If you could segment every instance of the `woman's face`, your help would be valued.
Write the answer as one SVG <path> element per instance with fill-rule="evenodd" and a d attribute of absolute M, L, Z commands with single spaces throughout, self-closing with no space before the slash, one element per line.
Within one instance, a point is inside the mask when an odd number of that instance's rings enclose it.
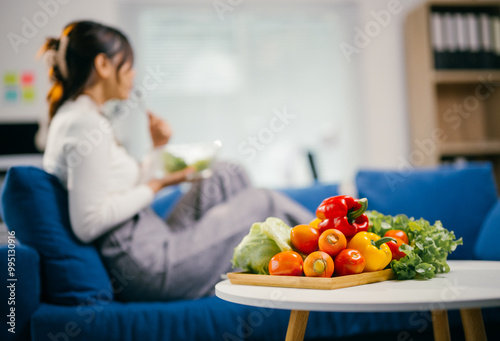
<path fill-rule="evenodd" d="M 119 70 L 117 74 L 116 81 L 117 81 L 116 86 L 116 93 L 115 95 L 117 99 L 123 100 L 128 98 L 131 90 L 133 86 L 133 82 L 135 77 L 135 71 L 132 66 L 131 62 L 127 61 Z"/>
<path fill-rule="evenodd" d="M 108 64 L 110 68 L 104 77 L 101 78 L 103 84 L 104 96 L 106 100 L 116 99 L 123 100 L 128 98 L 133 85 L 133 81 L 135 76 L 135 72 L 130 61 L 126 61 L 118 70 L 118 64 L 121 58 L 118 56 Z"/>

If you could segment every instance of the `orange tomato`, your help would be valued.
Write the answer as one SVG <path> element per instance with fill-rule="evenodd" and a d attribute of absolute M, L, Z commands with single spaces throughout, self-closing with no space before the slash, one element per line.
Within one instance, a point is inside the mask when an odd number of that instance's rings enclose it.
<path fill-rule="evenodd" d="M 301 256 L 297 252 L 293 251 L 284 251 L 279 253 L 272 257 L 269 263 L 268 269 L 270 275 L 278 275 L 297 276 L 301 276 L 303 273 L 303 260 Z"/>
<path fill-rule="evenodd" d="M 304 272 L 305 276 L 310 277 L 332 277 L 334 270 L 334 262 L 332 258 L 326 253 L 322 251 L 315 251 L 308 255 L 304 261 Z"/>
<path fill-rule="evenodd" d="M 336 229 L 328 229 L 322 233 L 319 239 L 318 243 L 320 251 L 325 252 L 332 257 L 334 257 L 346 248 L 347 243 L 345 235 L 340 231 Z"/>
<path fill-rule="evenodd" d="M 401 239 L 403 243 L 410 245 L 409 244 L 409 240 L 407 234 L 402 230 L 388 230 L 384 235 L 384 237 L 391 237 L 397 239 Z"/>
<path fill-rule="evenodd" d="M 308 254 L 317 250 L 318 248 L 318 241 L 320 234 L 317 229 L 311 226 L 307 225 L 297 225 L 292 229 L 290 233 L 291 242 L 294 248 L 299 251 L 305 254 Z"/>
<path fill-rule="evenodd" d="M 366 262 L 364 258 L 361 253 L 357 250 L 353 249 L 345 249 L 338 254 L 334 261 L 334 271 L 336 275 L 340 276 L 354 274 L 358 274 L 364 271 Z"/>

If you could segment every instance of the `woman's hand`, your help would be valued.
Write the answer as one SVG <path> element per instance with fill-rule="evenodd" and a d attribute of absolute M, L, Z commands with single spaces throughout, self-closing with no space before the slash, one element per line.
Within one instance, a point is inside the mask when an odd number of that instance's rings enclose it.
<path fill-rule="evenodd" d="M 182 170 L 175 172 L 171 173 L 160 179 L 155 179 L 151 180 L 146 184 L 154 191 L 152 192 L 156 193 L 163 188 L 172 185 L 178 184 L 182 182 L 188 181 L 189 175 L 197 171 L 193 167 L 189 167 Z"/>
<path fill-rule="evenodd" d="M 152 113 L 153 112 L 148 111 L 149 123 L 149 127 L 152 140 L 155 148 L 167 144 L 172 134 L 172 131 L 168 123 Z"/>

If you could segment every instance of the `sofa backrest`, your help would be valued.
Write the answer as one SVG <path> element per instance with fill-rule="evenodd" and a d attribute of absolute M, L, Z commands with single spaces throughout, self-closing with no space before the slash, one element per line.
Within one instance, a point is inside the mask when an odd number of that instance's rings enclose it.
<path fill-rule="evenodd" d="M 491 210 L 486 218 L 478 237 L 477 243 L 475 245 L 475 254 L 478 259 L 483 260 L 491 260 L 500 261 L 500 249 L 497 244 L 497 239 L 500 232 L 500 201 L 499 199 Z"/>
<path fill-rule="evenodd" d="M 279 189 L 280 192 L 299 203 L 307 209 L 314 214 L 317 208 L 321 203 L 325 199 L 329 197 L 339 195 L 339 184 L 330 184 L 316 183 L 308 187 L 298 188 L 293 188 Z"/>
<path fill-rule="evenodd" d="M 359 196 L 368 198 L 368 208 L 388 215 L 404 214 L 417 219 L 421 217 L 433 223 L 437 220 L 441 221 L 444 227 L 454 232 L 457 238 L 463 237 L 463 244 L 450 255 L 449 259 L 475 259 L 474 248 L 481 227 L 488 213 L 493 206 L 497 199 L 496 187 L 492 167 L 489 163 L 471 163 L 464 166 L 447 165 L 434 168 L 416 169 L 404 171 L 370 170 L 364 170 L 359 172 L 355 178 Z"/>
<path fill-rule="evenodd" d="M 21 243 L 32 247 L 40 253 L 42 296 L 43 300 L 50 303 L 66 305 L 74 305 L 91 302 L 95 300 L 113 300 L 113 293 L 111 283 L 107 273 L 96 249 L 91 245 L 85 245 L 76 238 L 72 231 L 69 219 L 67 193 L 56 177 L 38 168 L 32 167 L 13 167 L 8 170 L 0 196 L 4 220 L 9 231 L 15 231 L 15 237 Z"/>

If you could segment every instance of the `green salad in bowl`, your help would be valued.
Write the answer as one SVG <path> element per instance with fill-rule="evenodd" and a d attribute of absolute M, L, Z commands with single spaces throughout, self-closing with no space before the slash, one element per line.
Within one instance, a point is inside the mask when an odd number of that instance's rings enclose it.
<path fill-rule="evenodd" d="M 218 152 L 222 145 L 220 141 L 216 139 L 216 141 L 208 143 L 176 144 L 167 145 L 161 149 L 159 161 L 161 170 L 164 174 L 167 174 L 182 170 L 188 167 L 192 167 L 197 170 L 193 175 L 194 178 L 206 178 L 210 176 L 211 172 L 210 168 L 215 159 Z"/>

